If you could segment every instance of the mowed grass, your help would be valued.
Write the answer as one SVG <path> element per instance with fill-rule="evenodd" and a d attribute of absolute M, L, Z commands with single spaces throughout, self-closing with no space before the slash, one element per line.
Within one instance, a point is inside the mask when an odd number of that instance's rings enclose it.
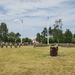
<path fill-rule="evenodd" d="M 7 48 L 3 47 L 5 48 L 0 48 L 0 75 L 75 75 L 75 48 L 59 47 L 58 54 L 58 56 L 56 57 L 50 57 L 50 47 L 38 47 L 34 48 L 31 46 L 24 46 L 20 48 L 13 48 L 15 47 L 11 48 L 9 47 Z"/>

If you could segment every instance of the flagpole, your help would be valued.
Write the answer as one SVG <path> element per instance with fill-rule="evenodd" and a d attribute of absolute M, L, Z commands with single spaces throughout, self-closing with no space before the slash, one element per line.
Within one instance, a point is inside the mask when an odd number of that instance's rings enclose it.
<path fill-rule="evenodd" d="M 23 23 L 23 19 L 21 19 L 21 45 L 22 43 L 22 32 L 23 28 L 22 27 Z"/>
<path fill-rule="evenodd" d="M 49 46 L 49 17 L 47 17 L 47 43 Z"/>

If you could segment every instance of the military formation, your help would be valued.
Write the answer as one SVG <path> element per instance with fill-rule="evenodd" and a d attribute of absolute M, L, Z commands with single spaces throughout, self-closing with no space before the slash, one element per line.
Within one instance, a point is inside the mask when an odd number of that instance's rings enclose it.
<path fill-rule="evenodd" d="M 21 47 L 21 43 L 13 43 L 9 42 L 11 43 L 5 42 L 7 43 L 1 42 L 0 43 L 0 48 L 6 47 L 6 48 L 10 47 L 11 48 L 20 48 Z"/>

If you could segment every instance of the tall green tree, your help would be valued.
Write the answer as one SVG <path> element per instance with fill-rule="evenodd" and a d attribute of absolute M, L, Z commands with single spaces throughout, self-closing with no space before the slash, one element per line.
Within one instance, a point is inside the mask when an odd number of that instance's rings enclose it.
<path fill-rule="evenodd" d="M 54 26 L 53 33 L 52 31 L 53 35 L 53 36 L 55 40 L 55 42 L 58 42 L 59 43 L 62 37 L 62 26 L 61 19 L 57 20 L 59 21 L 56 20 Z"/>
<path fill-rule="evenodd" d="M 46 37 L 47 35 L 47 28 L 45 27 L 41 33 L 42 36 Z"/>
<path fill-rule="evenodd" d="M 6 23 L 1 23 L 0 28 L 0 41 L 7 42 L 8 40 L 8 29 Z"/>
<path fill-rule="evenodd" d="M 11 42 L 15 42 L 16 38 L 16 36 L 14 32 L 10 32 L 9 35 L 8 39 L 10 43 Z"/>
<path fill-rule="evenodd" d="M 17 33 L 15 34 L 18 39 L 21 35 L 20 34 L 20 33 Z"/>
<path fill-rule="evenodd" d="M 30 38 L 26 37 L 27 38 L 23 38 L 23 42 L 26 42 L 31 43 L 32 41 Z"/>
<path fill-rule="evenodd" d="M 75 37 L 75 32 L 74 34 L 74 39 Z"/>
<path fill-rule="evenodd" d="M 20 37 L 20 33 L 18 33 L 10 32 L 9 35 L 8 39 L 10 43 L 11 42 L 20 42 L 21 41 Z"/>
<path fill-rule="evenodd" d="M 40 40 L 41 36 L 39 32 L 38 34 L 37 32 L 36 39 L 39 43 L 41 40 L 41 38 Z"/>
<path fill-rule="evenodd" d="M 55 41 L 56 40 L 52 37 L 49 38 L 49 43 L 54 43 Z"/>
<path fill-rule="evenodd" d="M 43 36 L 41 36 L 41 42 L 47 44 L 47 38 L 46 38 Z"/>
<path fill-rule="evenodd" d="M 49 29 L 49 35 L 52 35 L 52 30 L 50 26 Z"/>
<path fill-rule="evenodd" d="M 22 35 L 19 33 L 17 33 L 15 34 L 16 38 L 16 42 L 21 42 L 20 36 Z"/>
<path fill-rule="evenodd" d="M 20 42 L 21 41 L 20 38 L 20 33 L 18 33 L 10 32 L 9 35 L 8 39 L 10 43 L 11 42 Z"/>
<path fill-rule="evenodd" d="M 75 38 L 73 36 L 72 41 L 72 43 L 75 43 Z"/>
<path fill-rule="evenodd" d="M 67 28 L 64 34 L 65 38 L 65 42 L 67 43 L 71 43 L 72 41 L 72 32 L 68 29 Z"/>

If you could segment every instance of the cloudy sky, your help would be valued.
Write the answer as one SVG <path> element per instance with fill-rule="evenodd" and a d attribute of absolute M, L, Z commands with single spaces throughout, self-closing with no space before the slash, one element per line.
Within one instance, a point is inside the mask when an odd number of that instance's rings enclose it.
<path fill-rule="evenodd" d="M 54 21 L 57 20 L 61 18 L 62 19 L 63 27 L 64 32 L 66 29 L 70 29 L 74 34 L 75 32 L 75 0 L 0 0 L 0 23 L 3 22 L 5 22 L 7 25 L 9 29 L 9 33 L 10 32 L 12 31 L 21 33 L 21 25 L 22 27 L 22 32 L 23 32 L 22 36 L 25 37 L 35 38 L 37 33 L 40 32 L 42 32 L 43 28 L 47 26 L 48 25 L 52 27 L 54 26 L 52 25 L 56 22 Z M 49 20 L 46 18 L 49 17 Z M 23 19 L 23 24 L 22 22 Z"/>

